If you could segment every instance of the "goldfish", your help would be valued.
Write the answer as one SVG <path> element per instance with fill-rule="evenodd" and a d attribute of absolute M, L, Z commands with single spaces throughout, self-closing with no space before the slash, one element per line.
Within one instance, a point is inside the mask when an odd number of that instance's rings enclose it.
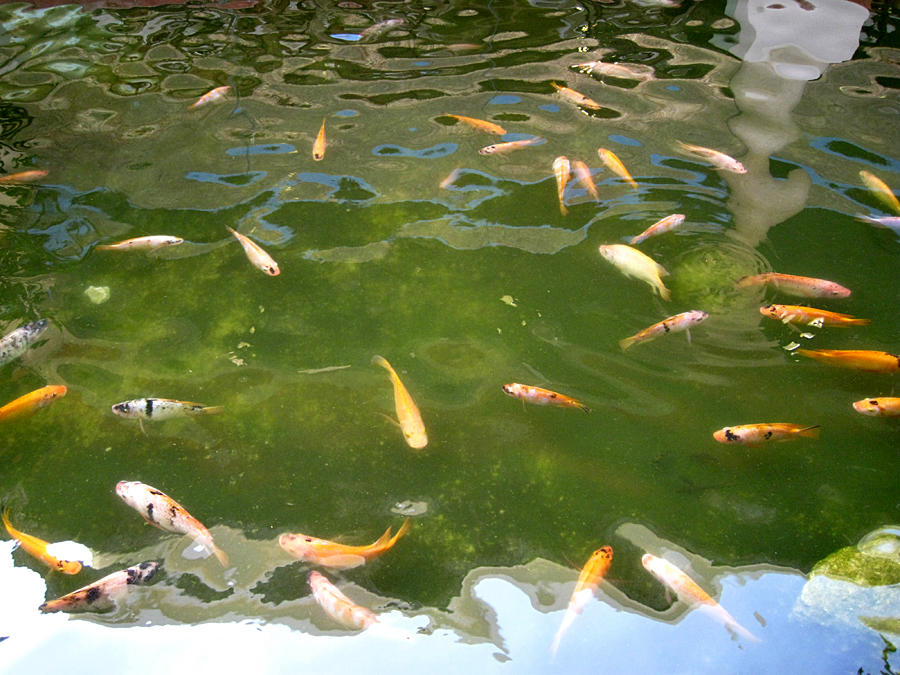
<path fill-rule="evenodd" d="M 651 258 L 638 250 L 626 245 L 618 244 L 602 245 L 598 249 L 604 258 L 615 266 L 627 277 L 632 277 L 643 281 L 649 285 L 665 300 L 670 300 L 671 296 L 669 289 L 662 283 L 661 276 L 669 275 L 667 270 Z"/>
<path fill-rule="evenodd" d="M 573 398 L 557 392 L 539 387 L 515 383 L 511 383 L 502 385 L 502 390 L 508 395 L 526 402 L 538 405 L 549 405 L 561 407 L 570 407 L 579 408 L 586 412 L 590 412 L 590 408 Z"/>
<path fill-rule="evenodd" d="M 322 124 L 312 147 L 312 156 L 315 161 L 320 161 L 324 159 L 326 147 L 326 118 L 323 118 Z"/>
<path fill-rule="evenodd" d="M 12 183 L 27 182 L 41 179 L 47 176 L 49 172 L 46 170 L 29 170 L 27 171 L 20 172 L 13 174 L 8 174 L 0 177 L 0 184 L 5 183 Z"/>
<path fill-rule="evenodd" d="M 564 203 L 564 194 L 565 188 L 568 183 L 570 176 L 570 161 L 564 156 L 559 156 L 553 160 L 552 167 L 556 181 L 560 211 L 563 216 L 569 212 Z"/>
<path fill-rule="evenodd" d="M 212 553 L 224 567 L 230 566 L 227 554 L 215 545 L 212 536 L 204 525 L 173 499 L 159 490 L 138 481 L 119 481 L 116 486 L 116 493 L 127 504 L 139 512 L 148 523 L 165 531 L 187 535 L 196 543 Z"/>
<path fill-rule="evenodd" d="M 670 231 L 678 227 L 685 221 L 685 214 L 672 214 L 661 219 L 649 227 L 641 233 L 631 238 L 629 244 L 633 246 L 638 244 L 651 237 L 660 235 Z"/>
<path fill-rule="evenodd" d="M 690 341 L 690 327 L 704 321 L 709 317 L 706 312 L 698 310 L 692 310 L 669 317 L 646 328 L 632 336 L 619 341 L 620 348 L 624 351 L 634 344 L 651 340 L 664 334 L 675 332 L 686 331 Z"/>
<path fill-rule="evenodd" d="M 579 160 L 573 160 L 571 166 L 575 175 L 595 201 L 600 202 L 599 195 L 590 170 L 584 162 Z"/>
<path fill-rule="evenodd" d="M 24 325 L 12 331 L 0 339 L 0 366 L 10 362 L 24 354 L 30 346 L 39 340 L 48 327 L 49 323 L 45 318 Z"/>
<path fill-rule="evenodd" d="M 737 288 L 744 288 L 762 285 L 769 285 L 778 290 L 794 296 L 812 298 L 843 298 L 851 295 L 851 291 L 835 282 L 822 279 L 779 273 L 762 273 L 741 278 L 737 284 Z"/>
<path fill-rule="evenodd" d="M 478 152 L 481 155 L 499 154 L 510 151 L 520 149 L 525 147 L 543 142 L 545 139 L 541 137 L 534 137 L 532 138 L 503 142 L 482 147 Z"/>
<path fill-rule="evenodd" d="M 335 569 L 351 569 L 365 564 L 372 559 L 382 555 L 391 549 L 396 543 L 411 528 L 410 519 L 407 517 L 395 535 L 391 536 L 391 526 L 373 544 L 356 546 L 346 545 L 301 534 L 283 533 L 277 541 L 283 549 L 300 560 Z"/>
<path fill-rule="evenodd" d="M 458 121 L 466 124 L 476 129 L 490 133 L 502 136 L 507 133 L 504 128 L 492 122 L 466 116 L 447 113 L 445 113 L 445 116 L 453 118 Z"/>
<path fill-rule="evenodd" d="M 860 177 L 873 195 L 893 212 L 900 215 L 900 202 L 896 196 L 886 183 L 873 174 L 862 169 L 859 173 Z"/>
<path fill-rule="evenodd" d="M 309 582 L 314 598 L 329 617 L 347 628 L 364 629 L 378 622 L 377 616 L 370 610 L 354 603 L 323 575 L 316 571 L 312 571 L 309 575 Z"/>
<path fill-rule="evenodd" d="M 881 397 L 877 398 L 869 398 L 860 400 L 853 403 L 852 406 L 858 413 L 871 416 L 894 417 L 900 416 L 900 397 Z"/>
<path fill-rule="evenodd" d="M 602 162 L 614 173 L 631 185 L 632 188 L 637 189 L 638 185 L 619 158 L 611 151 L 601 147 L 598 150 L 598 154 Z"/>
<path fill-rule="evenodd" d="M 784 323 L 797 323 L 805 325 L 813 325 L 818 327 L 831 326 L 867 325 L 871 323 L 870 319 L 852 317 L 853 315 L 837 313 L 805 306 L 773 304 L 760 308 L 761 315 L 780 320 Z"/>
<path fill-rule="evenodd" d="M 417 449 L 425 448 L 428 441 L 424 424 L 418 409 L 415 403 L 390 363 L 380 355 L 376 355 L 372 357 L 372 363 L 381 366 L 387 370 L 393 385 L 395 405 L 398 421 L 407 444 L 412 448 Z"/>
<path fill-rule="evenodd" d="M 607 62 L 596 60 L 574 65 L 581 71 L 590 74 L 597 72 L 603 75 L 620 79 L 626 79 L 642 81 L 648 81 L 654 79 L 655 72 L 652 67 L 642 64 L 618 63 Z"/>
<path fill-rule="evenodd" d="M 642 556 L 642 565 L 665 586 L 675 592 L 679 600 L 692 607 L 698 607 L 713 615 L 719 621 L 739 635 L 755 642 L 760 642 L 759 638 L 742 626 L 718 603 L 714 600 L 684 572 L 663 558 L 647 553 Z"/>
<path fill-rule="evenodd" d="M 74 612 L 90 610 L 101 611 L 111 608 L 121 599 L 130 586 L 147 582 L 154 576 L 158 569 L 160 563 L 149 561 L 113 573 L 97 581 L 56 599 L 41 604 L 39 610 L 46 613 L 59 611 Z"/>
<path fill-rule="evenodd" d="M 63 385 L 48 385 L 24 395 L 0 407 L 0 421 L 7 421 L 27 417 L 33 414 L 38 410 L 50 404 L 58 398 L 64 397 L 68 389 Z"/>
<path fill-rule="evenodd" d="M 559 85 L 555 83 L 550 83 L 564 99 L 565 98 L 576 105 L 590 109 L 600 109 L 602 106 L 595 101 L 577 91 L 564 86 Z"/>
<path fill-rule="evenodd" d="M 721 443 L 735 443 L 753 446 L 769 441 L 780 441 L 793 440 L 800 436 L 814 439 L 819 437 L 819 425 L 805 425 L 786 423 L 756 423 L 723 428 L 713 433 L 715 440 Z"/>
<path fill-rule="evenodd" d="M 555 636 L 551 649 L 554 655 L 557 651 L 563 634 L 583 609 L 592 596 L 599 583 L 603 580 L 611 564 L 613 553 L 611 546 L 604 546 L 594 552 L 580 573 L 562 622 Z"/>
<path fill-rule="evenodd" d="M 172 246 L 182 244 L 184 240 L 178 237 L 166 235 L 152 235 L 127 239 L 111 244 L 97 245 L 95 250 L 155 250 L 162 247 Z"/>
<path fill-rule="evenodd" d="M 815 359 L 839 367 L 849 368 L 869 372 L 900 372 L 900 356 L 895 355 L 887 352 L 874 350 L 844 350 L 822 349 L 813 350 L 797 349 L 796 352 L 802 356 Z"/>
<path fill-rule="evenodd" d="M 190 109 L 194 109 L 218 100 L 224 97 L 228 93 L 231 88 L 230 84 L 218 87 L 211 90 L 202 96 L 189 106 Z"/>
<path fill-rule="evenodd" d="M 82 568 L 82 561 L 60 559 L 51 552 L 53 545 L 34 536 L 19 531 L 12 526 L 8 518 L 9 512 L 8 506 L 2 508 L 2 520 L 10 536 L 19 542 L 22 549 L 32 556 L 48 566 L 52 570 L 71 575 L 79 573 Z"/>
<path fill-rule="evenodd" d="M 676 141 L 679 148 L 686 153 L 696 156 L 705 160 L 717 168 L 739 174 L 746 174 L 747 170 L 739 161 L 724 153 L 708 148 Z"/>
<path fill-rule="evenodd" d="M 241 244 L 247 257 L 254 266 L 271 276 L 276 276 L 280 274 L 278 265 L 265 250 L 246 236 L 229 227 L 227 228 Z"/>

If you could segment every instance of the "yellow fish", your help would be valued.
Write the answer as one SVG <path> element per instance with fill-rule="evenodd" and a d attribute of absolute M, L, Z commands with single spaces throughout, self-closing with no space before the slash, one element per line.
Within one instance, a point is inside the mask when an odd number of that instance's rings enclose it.
<path fill-rule="evenodd" d="M 445 116 L 453 118 L 458 121 L 466 124 L 476 129 L 502 136 L 507 133 L 504 128 L 492 122 L 475 118 L 460 115 L 445 113 Z"/>
<path fill-rule="evenodd" d="M 896 214 L 900 214 L 900 202 L 896 196 L 886 183 L 870 172 L 863 170 L 859 172 L 860 177 L 874 196 Z"/>
<path fill-rule="evenodd" d="M 551 652 L 555 654 L 564 633 L 579 614 L 590 599 L 598 585 L 604 578 L 611 564 L 613 557 L 613 549 L 609 546 L 604 546 L 594 552 L 580 573 L 568 605 L 566 613 L 553 641 Z"/>
<path fill-rule="evenodd" d="M 424 448 L 428 441 L 425 427 L 418 408 L 394 369 L 386 359 L 379 355 L 374 355 L 371 362 L 388 370 L 393 386 L 396 412 L 400 426 L 407 443 L 411 448 L 418 449 Z"/>
<path fill-rule="evenodd" d="M 611 171 L 630 184 L 632 188 L 637 189 L 638 185 L 619 158 L 611 151 L 601 147 L 598 150 L 598 154 L 601 160 Z"/>
<path fill-rule="evenodd" d="M 312 152 L 313 159 L 316 161 L 324 160 L 326 147 L 326 135 L 325 128 L 326 120 L 324 117 L 321 126 L 313 145 Z"/>
<path fill-rule="evenodd" d="M 594 200 L 598 202 L 600 201 L 599 195 L 590 170 L 584 162 L 579 160 L 573 160 L 571 164 L 573 172 Z"/>
<path fill-rule="evenodd" d="M 564 86 L 559 85 L 555 83 L 550 84 L 556 89 L 559 94 L 576 105 L 589 109 L 598 110 L 602 107 L 600 104 L 579 92 Z"/>
<path fill-rule="evenodd" d="M 227 228 L 241 244 L 247 257 L 254 266 L 271 276 L 276 276 L 280 274 L 279 266 L 274 260 L 264 249 L 254 242 L 248 237 L 236 231 L 230 227 Z"/>
<path fill-rule="evenodd" d="M 570 177 L 570 161 L 564 156 L 559 156 L 553 160 L 552 167 L 556 181 L 560 211 L 563 216 L 569 212 L 564 203 L 564 195 L 565 189 Z"/>
<path fill-rule="evenodd" d="M 650 285 L 664 300 L 670 300 L 671 296 L 669 289 L 662 283 L 661 276 L 669 275 L 666 269 L 648 256 L 630 246 L 618 244 L 602 245 L 598 248 L 602 256 L 620 270 L 625 276 L 639 279 Z"/>
<path fill-rule="evenodd" d="M 335 569 L 351 569 L 365 564 L 372 559 L 382 555 L 391 549 L 402 536 L 407 533 L 411 525 L 411 520 L 407 517 L 397 532 L 391 537 L 391 526 L 373 544 L 363 545 L 347 545 L 298 533 L 285 533 L 279 536 L 278 543 L 283 549 L 300 560 Z"/>

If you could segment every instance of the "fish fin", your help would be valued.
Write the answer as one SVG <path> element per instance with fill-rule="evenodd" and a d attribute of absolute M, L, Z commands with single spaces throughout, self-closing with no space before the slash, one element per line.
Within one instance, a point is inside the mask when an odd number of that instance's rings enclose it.
<path fill-rule="evenodd" d="M 219 561 L 223 567 L 227 569 L 230 565 L 229 557 L 225 552 L 214 544 L 211 543 L 210 546 L 212 552 Z"/>
<path fill-rule="evenodd" d="M 852 318 L 854 319 L 849 319 L 845 322 L 849 325 L 867 325 L 871 324 L 871 320 L 864 318 Z"/>
<path fill-rule="evenodd" d="M 391 539 L 390 543 L 392 547 L 395 543 L 410 530 L 411 526 L 411 520 L 408 516 L 396 533 Z"/>
<path fill-rule="evenodd" d="M 692 345 L 692 341 L 689 327 L 688 329 L 685 329 L 685 334 L 689 345 Z"/>
<path fill-rule="evenodd" d="M 665 267 L 658 263 L 654 263 L 656 264 L 656 268 L 659 275 L 660 276 L 668 276 L 669 274 L 668 270 Z"/>
<path fill-rule="evenodd" d="M 385 531 L 373 544 L 373 546 L 382 546 L 387 544 L 391 539 L 391 534 L 392 528 L 390 525 Z"/>
<path fill-rule="evenodd" d="M 363 555 L 346 553 L 326 556 L 322 556 L 317 563 L 322 566 L 337 569 L 349 569 L 361 566 L 366 563 L 366 559 Z"/>
<path fill-rule="evenodd" d="M 138 417 L 139 428 L 140 428 L 142 434 L 146 436 L 147 434 L 145 428 L 144 429 L 142 418 Z"/>
<path fill-rule="evenodd" d="M 636 342 L 636 338 L 634 336 L 626 338 L 619 341 L 619 345 L 622 351 L 625 351 Z"/>
<path fill-rule="evenodd" d="M 566 206 L 561 202 L 560 203 L 560 211 L 563 216 L 567 215 L 568 214 L 568 210 Z"/>
<path fill-rule="evenodd" d="M 389 363 L 385 358 L 381 356 L 376 354 L 371 359 L 371 363 L 380 366 L 384 368 L 390 372 L 392 368 Z"/>
<path fill-rule="evenodd" d="M 210 415 L 215 414 L 221 414 L 224 410 L 224 406 L 205 406 L 198 410 L 197 413 Z"/>
<path fill-rule="evenodd" d="M 658 290 L 659 294 L 661 298 L 667 301 L 671 301 L 671 292 L 660 280 L 660 284 Z"/>
<path fill-rule="evenodd" d="M 402 427 L 398 421 L 386 414 L 382 413 L 379 412 L 378 414 L 385 418 L 388 421 L 393 424 L 402 429 Z"/>
<path fill-rule="evenodd" d="M 112 245 L 108 245 L 104 244 L 105 245 L 99 245 L 95 246 L 95 250 L 112 250 L 114 247 Z"/>
<path fill-rule="evenodd" d="M 579 403 L 578 402 L 578 406 L 586 413 L 590 413 L 591 412 L 591 408 L 583 404 Z"/>
<path fill-rule="evenodd" d="M 818 439 L 820 435 L 820 425 L 815 425 L 796 430 L 796 434 L 805 437 L 809 438 Z"/>

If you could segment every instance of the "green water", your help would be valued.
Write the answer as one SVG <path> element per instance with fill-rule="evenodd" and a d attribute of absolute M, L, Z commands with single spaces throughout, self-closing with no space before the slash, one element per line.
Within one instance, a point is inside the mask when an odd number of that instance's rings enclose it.
<path fill-rule="evenodd" d="M 858 213 L 884 214 L 857 176 L 865 168 L 898 187 L 896 36 L 896 16 L 866 22 L 853 60 L 833 65 L 815 82 L 788 82 L 725 51 L 740 30 L 719 1 L 660 8 L 627 4 L 495 2 L 487 5 L 392 3 L 365 10 L 310 3 L 265 3 L 249 8 L 177 6 L 107 10 L 64 6 L 38 11 L 21 4 L 0 5 L 0 140 L 4 172 L 47 168 L 46 180 L 0 190 L 0 318 L 5 332 L 37 317 L 51 320 L 48 338 L 4 371 L 0 397 L 5 402 L 46 384 L 66 384 L 68 396 L 26 421 L 5 425 L 0 490 L 21 529 L 49 540 L 77 539 L 118 567 L 167 554 L 173 567 L 152 588 L 158 599 L 177 598 L 177 612 L 142 609 L 91 619 L 107 625 L 257 619 L 263 606 L 291 621 L 290 603 L 308 597 L 307 568 L 279 551 L 276 535 L 289 530 L 352 543 L 369 542 L 413 508 L 413 531 L 384 559 L 337 576 L 415 612 L 444 612 L 473 569 L 524 565 L 538 558 L 576 569 L 603 543 L 616 549 L 610 580 L 621 596 L 660 612 L 669 606 L 663 587 L 641 567 L 642 548 L 619 534 L 631 522 L 717 566 L 768 565 L 807 573 L 818 560 L 899 519 L 897 423 L 855 414 L 851 401 L 896 391 L 897 377 L 831 369 L 782 349 L 794 340 L 810 348 L 900 349 L 900 242 L 894 232 L 853 219 Z M 832 279 L 854 290 L 850 298 L 809 303 L 873 320 L 866 327 L 809 329 L 809 337 L 759 315 L 760 304 L 793 300 L 770 292 L 735 292 L 735 280 L 765 270 Z M 214 560 L 177 570 L 187 540 L 148 527 L 114 495 L 118 480 L 140 480 L 167 492 L 211 528 L 238 568 L 224 575 Z M 616 270 L 597 253 L 674 211 L 687 214 L 686 226 L 640 246 L 670 270 L 671 303 Z M 821 438 L 752 448 L 720 446 L 711 433 L 727 425 L 772 421 L 822 425 Z M 147 395 L 225 406 L 220 416 L 139 424 L 112 415 L 111 404 Z M 430 440 L 425 451 L 412 451 L 385 415 L 394 416 L 391 386 L 374 353 L 391 361 L 421 409 Z M 477 149 L 500 140 L 444 118 L 445 112 L 490 119 L 514 134 L 542 136 L 547 143 L 501 156 L 480 156 Z M 550 163 L 561 153 L 595 168 L 600 204 L 570 183 L 567 217 L 560 214 Z M 691 331 L 620 351 L 617 341 L 671 314 L 703 308 L 711 318 Z M 593 412 L 522 405 L 500 391 L 508 381 L 546 386 L 583 400 Z M 657 78 L 642 83 L 582 73 L 571 66 L 599 57 L 654 67 Z M 751 171 L 745 176 L 729 175 L 675 150 L 676 138 L 740 156 Z M 175 234 L 187 242 L 156 255 L 94 250 L 96 245 L 147 234 Z M 273 279 L 253 268 L 225 226 L 248 233 L 277 260 L 282 273 Z M 600 146 L 615 150 L 641 185 L 635 192 L 600 165 Z M 555 94 L 550 82 L 564 83 L 602 102 L 602 111 L 590 115 Z M 73 590 L 100 576 L 88 571 L 77 577 L 47 576 L 47 598 Z M 239 94 L 197 110 L 186 107 L 207 90 L 227 83 Z M 345 36 L 399 15 L 406 25 L 357 42 Z M 325 161 L 313 162 L 310 148 L 324 116 L 329 140 Z M 84 291 L 107 286 L 110 300 L 94 305 Z M 15 563 L 43 572 L 41 565 L 18 551 Z M 866 646 L 866 668 L 878 668 L 880 654 Z M 449 190 L 438 185 L 457 168 L 463 171 Z M 754 104 L 755 91 L 773 93 L 768 105 Z"/>

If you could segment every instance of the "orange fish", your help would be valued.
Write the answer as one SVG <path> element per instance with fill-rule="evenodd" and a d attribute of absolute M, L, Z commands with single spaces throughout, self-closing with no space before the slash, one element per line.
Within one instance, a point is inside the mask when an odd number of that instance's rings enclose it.
<path fill-rule="evenodd" d="M 624 351 L 634 344 L 651 340 L 663 334 L 685 331 L 690 342 L 690 327 L 706 320 L 709 316 L 706 312 L 698 310 L 692 310 L 669 317 L 646 328 L 632 336 L 619 341 L 620 348 Z"/>
<path fill-rule="evenodd" d="M 494 144 L 483 147 L 477 152 L 481 155 L 486 155 L 499 154 L 527 147 L 531 145 L 542 143 L 545 139 L 540 137 L 531 138 L 511 141 Z"/>
<path fill-rule="evenodd" d="M 632 188 L 637 189 L 638 185 L 619 158 L 611 151 L 601 147 L 598 150 L 598 154 L 601 160 L 611 171 L 630 184 Z"/>
<path fill-rule="evenodd" d="M 632 237 L 629 243 L 633 246 L 642 242 L 651 237 L 666 233 L 679 226 L 685 221 L 685 214 L 671 214 L 655 223 L 638 235 Z"/>
<path fill-rule="evenodd" d="M 189 109 L 194 109 L 218 100 L 224 97 L 232 87 L 229 85 L 224 85 L 211 90 L 202 96 L 189 106 Z"/>
<path fill-rule="evenodd" d="M 507 133 L 504 128 L 492 122 L 466 116 L 446 113 L 445 116 L 453 118 L 460 122 L 464 123 L 476 129 L 490 133 L 502 136 Z"/>
<path fill-rule="evenodd" d="M 568 183 L 570 176 L 570 161 L 564 156 L 559 156 L 553 160 L 552 167 L 556 181 L 560 211 L 563 216 L 569 212 L 564 203 L 564 194 L 565 188 Z"/>
<path fill-rule="evenodd" d="M 590 170 L 584 162 L 579 160 L 573 160 L 571 164 L 573 171 L 575 175 L 595 201 L 600 202 L 599 195 Z"/>
<path fill-rule="evenodd" d="M 326 118 L 323 118 L 321 126 L 313 145 L 312 152 L 313 159 L 316 161 L 324 160 L 326 147 Z"/>
<path fill-rule="evenodd" d="M 10 183 L 27 182 L 41 179 L 48 175 L 48 171 L 44 170 L 29 170 L 27 171 L 0 176 L 0 183 Z"/>
<path fill-rule="evenodd" d="M 0 421 L 4 421 L 23 418 L 32 415 L 38 410 L 48 405 L 58 398 L 65 396 L 67 389 L 64 385 L 49 385 L 33 391 L 10 402 L 0 408 Z"/>
<path fill-rule="evenodd" d="M 611 546 L 604 546 L 594 552 L 580 573 L 568 605 L 566 613 L 554 639 L 551 650 L 554 655 L 557 650 L 563 634 L 583 609 L 592 596 L 599 583 L 603 580 L 611 564 L 613 553 Z"/>
<path fill-rule="evenodd" d="M 780 320 L 784 323 L 798 323 L 804 325 L 812 325 L 818 327 L 828 326 L 832 327 L 836 326 L 867 325 L 871 323 L 870 319 L 856 318 L 851 315 L 832 312 L 804 306 L 772 304 L 768 306 L 760 308 L 761 315 Z"/>
<path fill-rule="evenodd" d="M 74 575 L 82 570 L 82 562 L 76 561 L 62 560 L 48 552 L 48 547 L 53 546 L 49 543 L 33 536 L 17 530 L 11 525 L 8 518 L 9 508 L 5 506 L 2 510 L 2 520 L 10 536 L 18 541 L 22 549 L 30 555 L 55 570 L 65 574 Z"/>
<path fill-rule="evenodd" d="M 851 295 L 851 291 L 835 282 L 822 279 L 779 273 L 762 273 L 741 278 L 737 284 L 737 288 L 745 288 L 763 285 L 769 285 L 782 292 L 800 297 L 815 298 L 843 298 Z"/>
<path fill-rule="evenodd" d="M 335 569 L 351 569 L 365 564 L 376 557 L 381 556 L 392 548 L 401 537 L 407 533 L 411 526 L 410 519 L 407 517 L 395 535 L 391 536 L 391 526 L 373 544 L 356 546 L 342 544 L 301 534 L 283 533 L 277 541 L 283 549 L 300 560 Z"/>
<path fill-rule="evenodd" d="M 379 355 L 373 355 L 371 362 L 384 368 L 388 371 L 393 386 L 394 394 L 395 408 L 401 430 L 408 445 L 414 449 L 420 449 L 425 447 L 428 441 L 425 426 L 418 408 L 408 391 L 391 365 L 385 358 Z"/>
<path fill-rule="evenodd" d="M 853 403 L 853 407 L 858 413 L 870 416 L 891 417 L 895 417 L 900 416 L 900 397 L 880 397 L 878 398 L 869 398 L 860 400 Z"/>
<path fill-rule="evenodd" d="M 593 100 L 577 91 L 564 86 L 559 85 L 555 83 L 550 84 L 556 89 L 559 94 L 576 105 L 593 110 L 601 109 L 602 106 Z"/>
<path fill-rule="evenodd" d="M 363 629 L 378 623 L 378 618 L 372 611 L 353 602 L 323 575 L 316 571 L 312 571 L 309 576 L 309 582 L 314 598 L 329 617 L 348 628 Z"/>
<path fill-rule="evenodd" d="M 508 395 L 526 402 L 538 405 L 549 405 L 563 407 L 570 407 L 579 408 L 586 412 L 590 412 L 590 408 L 575 399 L 560 393 L 539 387 L 515 383 L 511 383 L 502 385 L 502 390 Z"/>
<path fill-rule="evenodd" d="M 227 228 L 241 244 L 247 257 L 254 266 L 271 276 L 276 276 L 280 274 L 279 266 L 274 260 L 264 249 L 254 242 L 248 237 L 236 231 L 230 227 Z"/>
<path fill-rule="evenodd" d="M 900 357 L 884 351 L 868 350 L 841 350 L 819 349 L 815 350 L 797 349 L 796 353 L 806 357 L 811 358 L 839 367 L 849 368 L 869 372 L 900 372 Z"/>
<path fill-rule="evenodd" d="M 723 428 L 713 433 L 715 440 L 721 443 L 730 443 L 754 446 L 769 441 L 781 441 L 792 440 L 802 436 L 815 439 L 819 437 L 819 425 L 805 425 L 786 423 L 758 423 Z"/>

